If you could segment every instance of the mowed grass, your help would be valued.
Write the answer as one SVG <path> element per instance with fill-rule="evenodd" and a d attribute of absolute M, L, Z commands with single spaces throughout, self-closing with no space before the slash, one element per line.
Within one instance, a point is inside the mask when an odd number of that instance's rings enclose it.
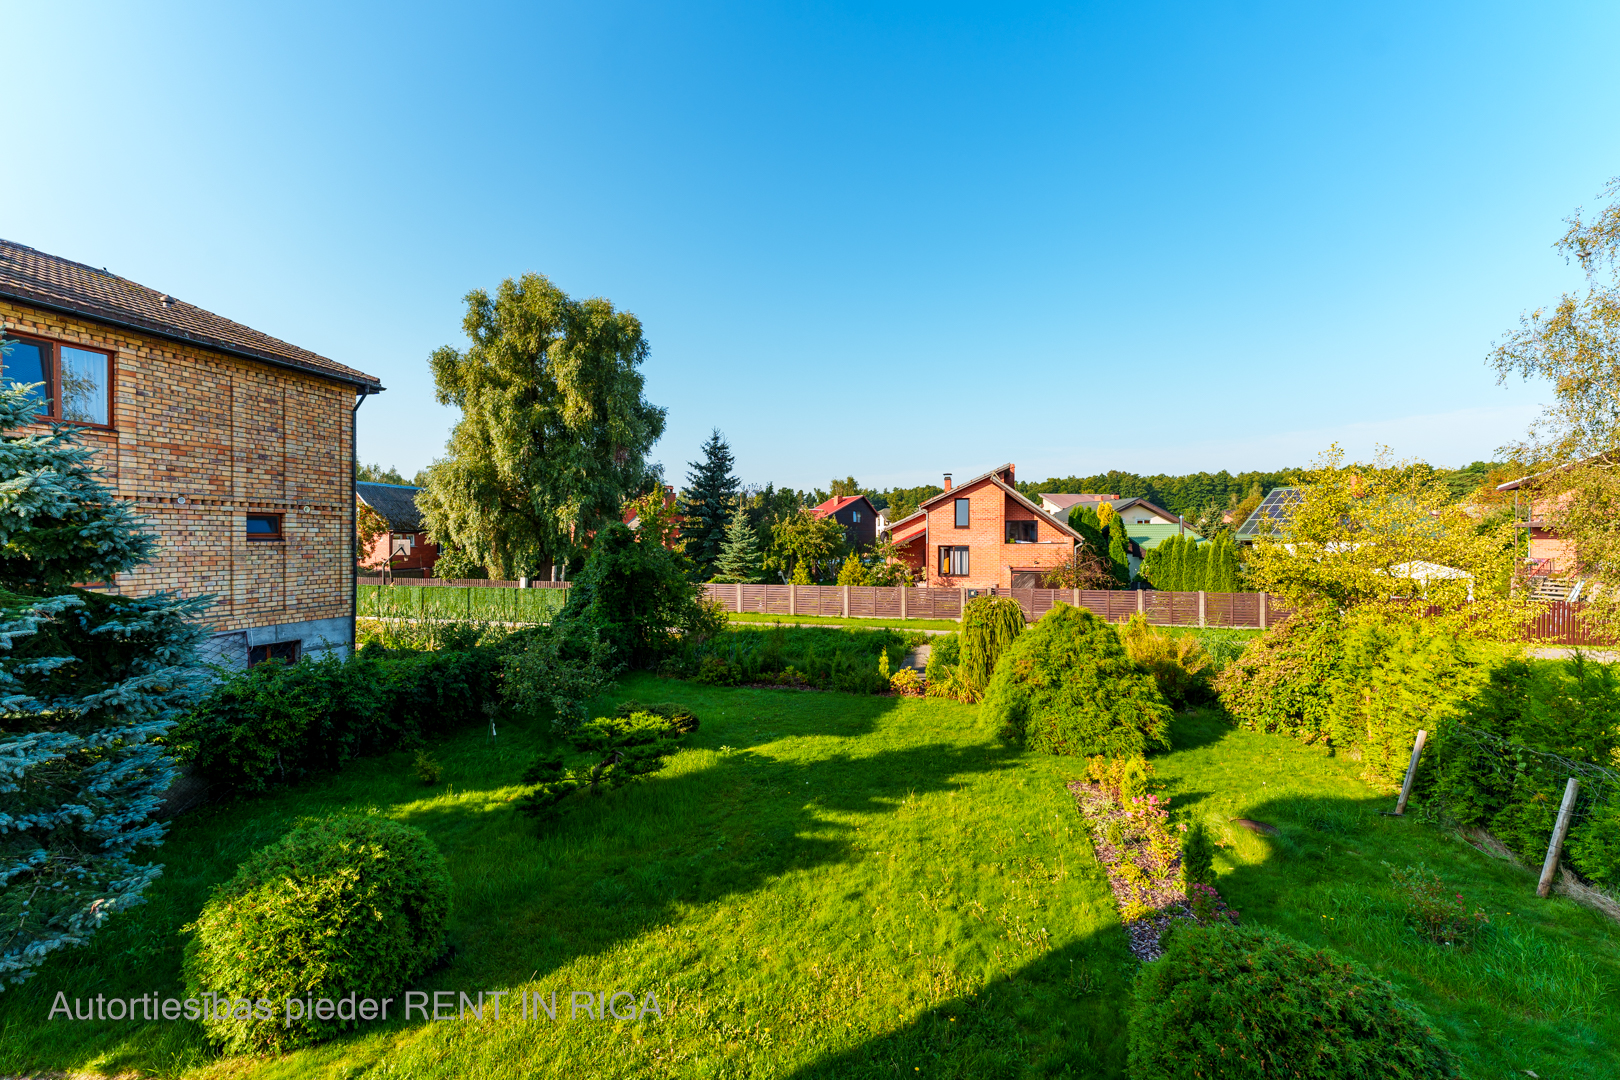
<path fill-rule="evenodd" d="M 261 799 L 183 816 L 159 853 L 167 868 L 148 905 L 116 918 L 90 948 L 57 955 L 35 981 L 0 995 L 0 1075 L 30 1070 L 244 1077 L 889 1077 L 1123 1076 L 1130 979 L 1137 968 L 1064 784 L 1082 765 L 1005 748 L 976 708 L 942 701 L 767 690 L 723 690 L 638 675 L 600 705 L 630 697 L 687 702 L 704 724 L 664 772 L 545 832 L 515 812 L 519 772 L 547 738 L 518 724 L 463 735 L 435 748 L 446 783 L 428 790 L 411 778 L 406 754 L 358 763 L 342 774 Z M 1175 750 L 1155 761 L 1178 820 L 1205 819 L 1221 838 L 1219 886 L 1245 919 L 1348 954 L 1394 980 L 1429 1012 L 1474 1076 L 1611 1077 L 1620 1049 L 1614 989 L 1620 981 L 1619 927 L 1565 899 L 1535 900 L 1530 874 L 1481 854 L 1430 823 L 1379 816 L 1394 800 L 1361 781 L 1359 764 L 1283 738 L 1233 731 L 1208 712 L 1177 717 Z M 423 980 L 422 990 L 557 990 L 560 1018 L 392 1022 L 283 1058 L 216 1058 L 191 1024 L 46 1022 L 53 995 L 178 994 L 180 928 L 249 851 L 279 836 L 297 817 L 337 810 L 381 813 L 426 828 L 447 855 L 457 885 L 452 962 Z M 1493 928 L 1472 954 L 1447 953 L 1418 940 L 1406 926 L 1383 864 L 1427 863 L 1492 912 Z M 567 1019 L 570 990 L 655 992 L 663 1018 Z M 1274 839 L 1236 828 L 1232 817 L 1256 818 L 1282 830 Z"/>
<path fill-rule="evenodd" d="M 407 754 L 357 763 L 340 775 L 257 800 L 200 811 L 177 820 L 160 856 L 167 867 L 148 904 L 115 919 L 88 948 L 58 955 L 34 981 L 0 995 L 0 1074 L 36 1069 L 271 1077 L 379 1075 L 417 1077 L 890 1075 L 896 1068 L 967 1077 L 1122 1070 L 1125 1052 L 1119 1010 L 1133 968 L 1105 884 L 1095 869 L 1063 781 L 1075 763 L 1027 756 L 1000 746 L 974 708 L 947 702 L 790 691 L 708 690 L 685 683 L 636 676 L 613 696 L 687 702 L 703 720 L 688 749 L 647 782 L 600 798 L 564 824 L 544 831 L 516 812 L 520 771 L 545 741 L 540 732 L 506 724 L 494 743 L 477 731 L 436 747 L 445 783 L 426 790 L 411 777 Z M 426 978 L 421 989 L 558 991 L 559 1021 L 513 1018 L 386 1025 L 284 1058 L 216 1060 L 191 1024 L 46 1021 L 54 996 L 179 994 L 180 929 L 248 852 L 280 836 L 298 817 L 338 810 L 380 813 L 426 829 L 448 856 L 456 884 L 452 964 Z M 623 1021 L 566 1019 L 570 990 L 655 992 L 664 1017 Z"/>

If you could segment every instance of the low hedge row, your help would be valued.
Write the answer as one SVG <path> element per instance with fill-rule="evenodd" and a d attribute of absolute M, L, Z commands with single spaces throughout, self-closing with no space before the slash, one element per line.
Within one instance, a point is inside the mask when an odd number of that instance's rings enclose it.
<path fill-rule="evenodd" d="M 170 735 L 179 757 L 203 777 L 241 793 L 258 792 L 320 770 L 337 768 L 350 759 L 409 747 L 488 718 L 486 710 L 499 701 L 505 645 L 481 645 L 427 652 L 392 651 L 368 646 L 350 660 L 309 658 L 292 665 L 263 663 L 222 682 Z"/>

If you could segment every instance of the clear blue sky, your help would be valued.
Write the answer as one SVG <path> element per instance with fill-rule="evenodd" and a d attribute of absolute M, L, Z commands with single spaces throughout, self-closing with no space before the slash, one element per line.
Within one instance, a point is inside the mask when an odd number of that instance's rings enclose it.
<path fill-rule="evenodd" d="M 729 436 L 744 480 L 809 487 L 849 473 L 874 486 L 923 483 L 1016 461 L 1021 475 L 1269 468 L 1304 462 L 1336 439 L 1358 454 L 1378 443 L 1449 466 L 1483 457 L 1521 432 L 1546 388 L 1496 385 L 1483 358 L 1518 315 L 1579 281 L 1549 248 L 1562 219 L 1620 171 L 1620 10 L 1611 4 L 765 4 L 271 5 L 0 3 L 6 145 L 0 176 L 0 236 L 104 267 L 382 377 L 389 391 L 362 409 L 361 457 L 412 472 L 440 453 L 454 415 L 434 402 L 426 355 L 461 340 L 462 295 L 533 269 L 574 295 L 602 295 L 642 318 L 650 343 L 647 394 L 670 413 L 656 456 L 678 482 L 712 426 Z"/>

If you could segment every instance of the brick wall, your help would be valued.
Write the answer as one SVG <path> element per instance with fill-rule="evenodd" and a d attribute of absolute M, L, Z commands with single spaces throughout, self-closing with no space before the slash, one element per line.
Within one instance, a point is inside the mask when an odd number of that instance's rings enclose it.
<path fill-rule="evenodd" d="M 98 449 L 97 461 L 120 496 L 133 502 L 159 540 L 153 559 L 112 582 L 111 591 L 132 596 L 167 590 L 187 596 L 216 594 L 211 620 L 217 632 L 344 616 L 349 612 L 348 530 L 351 499 L 349 447 L 354 393 L 350 387 L 309 375 L 0 301 L 0 324 L 9 329 L 112 352 L 111 430 L 88 431 L 85 441 Z M 249 511 L 282 514 L 284 540 L 249 543 L 244 524 Z"/>

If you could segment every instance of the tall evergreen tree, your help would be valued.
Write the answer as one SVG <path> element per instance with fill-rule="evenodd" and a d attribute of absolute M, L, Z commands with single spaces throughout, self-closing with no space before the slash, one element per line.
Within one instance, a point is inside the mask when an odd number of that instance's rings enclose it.
<path fill-rule="evenodd" d="M 763 555 L 757 534 L 750 523 L 746 507 L 739 501 L 729 522 L 720 554 L 715 566 L 716 573 L 710 580 L 717 583 L 756 583 L 761 580 Z"/>
<path fill-rule="evenodd" d="M 1187 541 L 1184 536 L 1176 535 L 1164 542 L 1167 548 L 1164 558 L 1164 583 L 1161 587 L 1167 591 L 1183 591 L 1186 567 L 1186 551 Z"/>
<path fill-rule="evenodd" d="M 160 844 L 164 829 L 152 816 L 176 772 L 166 747 L 155 742 L 205 691 L 208 678 L 195 649 L 205 632 L 197 621 L 208 601 L 159 595 L 140 599 L 107 595 L 73 587 L 72 582 L 106 581 L 148 559 L 156 540 L 141 529 L 129 505 L 103 485 L 75 428 L 61 426 L 46 434 L 18 434 L 38 410 L 32 388 L 5 381 L 0 388 L 0 440 L 0 690 L 0 981 L 23 982 L 58 948 L 83 944 L 110 915 L 141 902 L 143 892 L 161 872 L 160 865 L 132 861 L 137 848 Z"/>
<path fill-rule="evenodd" d="M 741 485 L 734 473 L 734 458 L 724 437 L 717 428 L 702 446 L 703 460 L 690 463 L 686 489 L 681 499 L 682 534 L 686 553 L 696 568 L 700 580 L 707 580 L 713 573 L 726 538 L 726 532 Z"/>
<path fill-rule="evenodd" d="M 1128 585 L 1132 579 L 1129 562 L 1129 538 L 1125 530 L 1123 519 L 1116 513 L 1110 516 L 1107 524 L 1108 542 L 1108 557 L 1113 568 L 1114 576 L 1121 586 Z"/>

